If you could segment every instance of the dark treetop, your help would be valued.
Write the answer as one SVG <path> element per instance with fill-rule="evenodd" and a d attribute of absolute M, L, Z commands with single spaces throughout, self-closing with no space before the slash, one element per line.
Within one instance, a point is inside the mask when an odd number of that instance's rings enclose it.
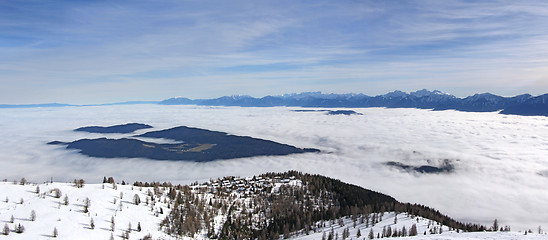
<path fill-rule="evenodd" d="M 144 124 L 136 123 L 129 123 L 127 124 L 111 126 L 107 127 L 95 126 L 82 127 L 74 130 L 75 131 L 81 131 L 93 133 L 131 133 L 137 130 L 143 129 L 152 128 L 152 126 Z"/>

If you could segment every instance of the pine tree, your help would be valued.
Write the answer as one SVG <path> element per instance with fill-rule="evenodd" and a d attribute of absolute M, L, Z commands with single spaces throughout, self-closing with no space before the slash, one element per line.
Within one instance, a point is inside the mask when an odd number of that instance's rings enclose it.
<path fill-rule="evenodd" d="M 141 226 L 140 222 L 138 222 L 137 229 L 138 232 L 141 232 L 142 228 L 141 230 Z"/>
<path fill-rule="evenodd" d="M 61 191 L 59 190 L 61 189 L 56 188 L 52 190 L 53 192 L 53 196 L 56 198 L 60 198 L 62 195 Z"/>
<path fill-rule="evenodd" d="M 84 211 L 83 209 L 84 213 L 88 213 L 88 209 L 90 206 L 90 202 L 89 198 L 85 197 L 87 198 L 84 200 L 84 207 L 83 205 Z"/>
<path fill-rule="evenodd" d="M 36 219 L 36 214 L 34 210 L 32 210 L 30 214 L 30 216 L 29 220 L 31 221 L 35 221 Z"/>
<path fill-rule="evenodd" d="M 23 233 L 25 230 L 24 226 L 20 224 L 18 224 L 15 229 L 15 232 L 19 234 Z"/>
<path fill-rule="evenodd" d="M 90 224 L 88 225 L 90 225 L 90 229 L 92 229 L 92 231 L 95 227 L 94 221 L 92 217 L 90 220 Z"/>
<path fill-rule="evenodd" d="M 131 227 L 131 222 L 129 222 L 128 227 L 128 228 L 127 232 L 131 232 L 132 226 Z"/>
<path fill-rule="evenodd" d="M 413 224 L 410 229 L 409 232 L 409 236 L 415 236 L 419 233 L 417 233 L 417 228 L 416 224 Z"/>
<path fill-rule="evenodd" d="M 10 230 L 8 225 L 6 224 L 5 223 L 2 233 L 4 235 L 9 235 Z"/>
<path fill-rule="evenodd" d="M 498 225 L 498 221 L 496 218 L 493 223 L 492 230 L 494 231 L 498 231 L 499 223 Z"/>
<path fill-rule="evenodd" d="M 53 231 L 53 235 L 52 235 L 55 239 L 58 235 L 58 231 L 56 227 L 54 227 Z"/>
<path fill-rule="evenodd" d="M 138 194 L 135 194 L 133 198 L 133 201 L 135 205 L 139 205 L 141 201 L 140 202 L 140 198 Z"/>
<path fill-rule="evenodd" d="M 36 186 L 35 193 L 38 194 L 40 193 L 40 189 L 39 186 Z"/>
<path fill-rule="evenodd" d="M 357 238 L 361 237 L 361 232 L 359 228 L 358 229 L 356 235 Z"/>
<path fill-rule="evenodd" d="M 12 214 L 10 218 L 10 223 L 14 223 L 14 217 Z"/>
<path fill-rule="evenodd" d="M 112 215 L 111 220 L 111 230 L 113 233 L 115 229 L 115 225 L 114 218 Z"/>
<path fill-rule="evenodd" d="M 373 228 L 371 228 L 368 236 L 369 239 L 374 239 L 374 235 Z"/>
<path fill-rule="evenodd" d="M 64 206 L 65 205 L 68 205 L 69 203 L 69 199 L 67 195 L 65 194 L 63 201 Z"/>

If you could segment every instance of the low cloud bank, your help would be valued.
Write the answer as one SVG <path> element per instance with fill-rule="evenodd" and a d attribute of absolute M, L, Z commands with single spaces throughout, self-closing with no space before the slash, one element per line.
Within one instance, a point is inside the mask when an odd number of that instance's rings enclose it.
<path fill-rule="evenodd" d="M 495 217 L 503 224 L 510 224 L 515 230 L 543 226 L 548 229 L 548 190 L 548 157 L 548 117 L 505 116 L 494 113 L 467 113 L 452 111 L 434 111 L 411 109 L 385 109 L 379 108 L 353 109 L 364 115 L 326 115 L 320 112 L 293 112 L 294 108 L 253 108 L 140 105 L 119 106 L 12 109 L 0 109 L 0 141 L 0 179 L 16 180 L 23 177 L 36 182 L 44 182 L 52 178 L 57 181 L 70 181 L 75 178 L 83 178 L 90 182 L 100 182 L 104 176 L 112 176 L 121 181 L 169 181 L 175 183 L 187 183 L 230 175 L 247 176 L 274 171 L 296 170 L 325 175 L 391 195 L 400 201 L 426 204 L 460 220 L 490 224 Z M 104 137 L 119 138 L 182 125 L 226 132 L 232 134 L 267 139 L 304 148 L 319 148 L 323 153 L 311 153 L 272 157 L 259 157 L 199 163 L 149 160 L 145 159 L 112 159 L 90 158 L 56 145 L 45 145 L 51 141 L 73 141 L 78 139 Z M 132 134 L 96 134 L 71 131 L 76 128 L 90 125 L 107 126 L 130 122 L 150 124 L 156 128 L 140 130 Z M 415 166 L 437 164 L 450 160 L 455 171 L 445 174 L 423 174 L 403 171 L 386 166 L 386 162 L 393 161 Z"/>

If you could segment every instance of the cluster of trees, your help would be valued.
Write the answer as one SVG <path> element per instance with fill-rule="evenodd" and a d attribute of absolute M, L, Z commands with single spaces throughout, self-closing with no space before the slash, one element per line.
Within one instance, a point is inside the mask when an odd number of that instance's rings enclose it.
<path fill-rule="evenodd" d="M 161 223 L 160 227 L 169 234 L 192 237 L 203 229 L 206 229 L 209 237 L 214 237 L 213 221 L 213 217 L 216 216 L 221 209 L 227 209 L 222 207 L 223 203 L 219 203 L 210 199 L 209 201 L 194 194 L 192 192 L 189 187 L 185 185 L 186 186 L 178 186 L 170 188 L 168 195 L 173 205 L 170 213 Z"/>
<path fill-rule="evenodd" d="M 169 234 L 191 237 L 202 230 L 206 230 L 209 236 L 221 239 L 277 239 L 281 236 L 288 238 L 291 234 L 300 232 L 306 234 L 324 227 L 323 221 L 334 221 L 343 217 L 351 217 L 355 226 L 357 221 L 374 224 L 382 220 L 382 212 L 407 213 L 411 215 L 430 219 L 455 229 L 460 229 L 464 231 L 482 231 L 487 229 L 481 225 L 459 222 L 442 214 L 438 211 L 422 205 L 405 203 L 400 203 L 390 196 L 349 184 L 344 183 L 338 180 L 318 175 L 305 174 L 294 171 L 283 173 L 266 173 L 260 177 L 271 179 L 284 179 L 293 178 L 301 180 L 302 185 L 298 186 L 282 185 L 275 194 L 268 191 L 260 192 L 238 199 L 222 190 L 214 192 L 216 198 L 207 200 L 196 196 L 188 186 L 171 186 L 168 195 L 170 201 L 173 205 L 171 213 L 162 221 L 161 228 Z M 417 235 L 416 225 L 408 229 L 385 229 L 381 236 L 412 236 Z M 212 229 L 212 216 L 218 215 L 219 211 L 225 212 L 228 216 L 220 232 L 216 233 Z M 135 186 L 147 186 L 145 184 L 135 182 Z M 148 186 L 162 186 L 159 182 Z"/>

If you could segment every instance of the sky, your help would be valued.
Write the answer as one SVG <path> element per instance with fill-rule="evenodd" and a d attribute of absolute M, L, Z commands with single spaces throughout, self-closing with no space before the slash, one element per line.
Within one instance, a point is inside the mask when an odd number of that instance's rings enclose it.
<path fill-rule="evenodd" d="M 243 94 L 257 97 L 307 91 L 320 91 L 328 93 L 360 93 L 376 95 L 395 90 L 412 91 L 420 89 L 440 90 L 461 97 L 483 92 L 512 96 L 524 93 L 539 95 L 548 92 L 548 1 L 464 1 L 460 0 L 374 1 L 343 0 L 337 1 L 240 1 L 123 1 L 28 1 L 2 0 L 0 6 L 0 104 L 19 104 L 56 102 L 76 104 L 88 104 L 143 100 L 161 100 L 176 96 L 192 98 L 213 98 L 226 95 Z"/>

